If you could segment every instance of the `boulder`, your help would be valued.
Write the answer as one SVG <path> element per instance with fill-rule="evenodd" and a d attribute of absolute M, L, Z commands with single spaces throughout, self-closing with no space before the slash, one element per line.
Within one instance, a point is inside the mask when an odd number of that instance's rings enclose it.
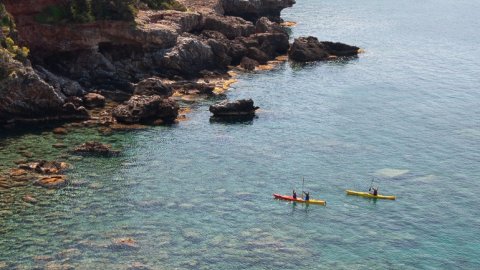
<path fill-rule="evenodd" d="M 173 122 L 178 115 L 179 106 L 174 99 L 162 99 L 159 95 L 147 96 L 136 96 L 132 96 L 132 97 L 126 104 L 117 106 L 111 114 L 116 118 L 118 122 L 130 124 L 153 121 L 154 120 L 161 119 L 166 122 Z"/>
<path fill-rule="evenodd" d="M 241 62 L 240 65 L 243 69 L 251 71 L 255 69 L 255 67 L 259 65 L 259 63 L 257 61 L 247 57 L 243 57 Z"/>
<path fill-rule="evenodd" d="M 294 61 L 303 62 L 326 60 L 332 57 L 337 57 L 354 56 L 358 54 L 359 48 L 354 46 L 347 45 L 342 43 L 325 42 L 321 42 L 315 37 L 308 36 L 310 37 L 302 37 L 295 39 L 293 44 L 292 44 L 288 53 L 290 59 Z"/>
<path fill-rule="evenodd" d="M 83 155 L 88 155 L 109 156 L 118 156 L 120 152 L 121 151 L 115 150 L 114 151 L 110 145 L 103 144 L 99 142 L 91 141 L 78 146 L 73 149 L 73 153 Z"/>
<path fill-rule="evenodd" d="M 83 101 L 86 107 L 91 108 L 102 107 L 106 106 L 105 105 L 106 100 L 105 97 L 99 94 L 95 93 L 88 93 L 83 97 Z"/>
<path fill-rule="evenodd" d="M 38 180 L 34 182 L 34 186 L 35 185 L 47 188 L 60 188 L 65 186 L 68 184 L 67 179 L 68 178 L 64 175 L 55 175 L 53 176 L 43 177 Z"/>
<path fill-rule="evenodd" d="M 243 100 L 231 101 L 227 100 L 214 105 L 211 105 L 209 109 L 215 116 L 220 117 L 243 116 L 251 116 L 255 115 L 255 112 L 259 107 L 254 106 L 254 103 L 252 99 L 241 99 Z"/>
<path fill-rule="evenodd" d="M 152 78 L 148 78 L 141 81 L 135 85 L 134 95 L 142 95 L 149 96 L 156 95 L 160 96 L 164 98 L 171 96 L 173 92 L 172 88 L 164 84 L 160 78 L 154 77 L 150 77 Z"/>

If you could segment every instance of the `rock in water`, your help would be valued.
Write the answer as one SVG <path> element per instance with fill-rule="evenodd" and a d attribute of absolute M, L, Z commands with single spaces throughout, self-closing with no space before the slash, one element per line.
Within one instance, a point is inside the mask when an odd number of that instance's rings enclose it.
<path fill-rule="evenodd" d="M 68 183 L 65 175 L 55 175 L 53 176 L 43 177 L 33 183 L 36 185 L 47 188 L 59 188 L 64 187 Z"/>
<path fill-rule="evenodd" d="M 211 105 L 209 109 L 216 117 L 224 117 L 247 116 L 254 116 L 256 111 L 259 107 L 254 106 L 254 103 L 252 99 L 244 99 L 235 101 L 232 102 L 227 100 L 214 105 Z"/>
<path fill-rule="evenodd" d="M 41 160 L 41 161 L 22 164 L 18 165 L 19 168 L 25 170 L 33 171 L 37 173 L 44 174 L 57 174 L 62 173 L 67 170 L 70 166 L 71 165 L 65 162 L 49 161 Z"/>
<path fill-rule="evenodd" d="M 132 98 L 124 105 L 119 105 L 113 110 L 112 115 L 116 118 L 118 122 L 130 124 L 153 121 L 160 119 L 167 123 L 170 123 L 174 121 L 178 115 L 179 107 L 175 100 L 171 99 L 162 99 L 159 95 L 149 96 L 132 96 Z"/>
<path fill-rule="evenodd" d="M 292 44 L 288 53 L 290 59 L 294 61 L 303 62 L 326 60 L 332 57 L 342 57 L 353 56 L 357 55 L 360 48 L 341 43 L 336 43 L 325 41 L 321 42 L 315 37 L 308 36 L 310 37 L 302 37 L 295 39 L 293 44 Z"/>
<path fill-rule="evenodd" d="M 110 145 L 103 144 L 99 142 L 91 141 L 92 142 L 87 142 L 81 145 L 74 148 L 73 153 L 83 155 L 90 155 L 109 156 L 115 156 L 119 155 L 120 151 L 116 150 L 113 150 Z"/>

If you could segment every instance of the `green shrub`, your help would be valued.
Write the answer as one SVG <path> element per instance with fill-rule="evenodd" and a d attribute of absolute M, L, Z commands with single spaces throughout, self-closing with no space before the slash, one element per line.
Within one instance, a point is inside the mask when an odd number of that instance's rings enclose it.
<path fill-rule="evenodd" d="M 149 8 L 159 10 L 170 10 L 185 11 L 187 10 L 185 6 L 175 0 L 140 0 L 145 3 Z"/>
<path fill-rule="evenodd" d="M 69 11 L 67 7 L 63 6 L 51 5 L 42 10 L 42 12 L 36 15 L 35 18 L 36 21 L 41 23 L 48 24 L 56 24 L 69 21 L 71 16 Z"/>

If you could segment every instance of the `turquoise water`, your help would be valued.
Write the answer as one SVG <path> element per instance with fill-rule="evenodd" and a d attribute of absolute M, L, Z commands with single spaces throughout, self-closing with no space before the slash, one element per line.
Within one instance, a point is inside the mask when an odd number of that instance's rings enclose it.
<path fill-rule="evenodd" d="M 478 11 L 480 3 L 473 1 L 387 1 L 299 0 L 297 4 L 283 13 L 284 19 L 299 22 L 292 30 L 293 36 L 314 35 L 323 40 L 340 41 L 362 47 L 366 52 L 357 59 L 297 66 L 286 63 L 272 71 L 241 75 L 240 80 L 228 94 L 230 99 L 252 97 L 261 110 L 253 121 L 239 124 L 210 123 L 208 107 L 214 100 L 200 102 L 188 116 L 188 120 L 172 127 L 154 127 L 149 129 L 102 136 L 94 129 L 79 129 L 61 138 L 48 132 L 8 137 L 0 140 L 1 169 L 9 168 L 19 157 L 18 148 L 23 145 L 38 158 L 56 158 L 63 153 L 50 145 L 59 141 L 73 146 L 91 138 L 112 144 L 124 152 L 119 158 L 69 158 L 74 167 L 70 174 L 76 184 L 54 192 L 32 187 L 0 190 L 0 260 L 13 267 L 27 268 L 67 264 L 79 269 L 124 269 L 136 262 L 159 269 L 480 269 L 480 199 L 476 196 L 480 191 L 480 47 Z M 313 198 L 327 199 L 327 207 L 297 205 L 273 200 L 271 193 L 290 193 L 293 187 L 301 191 L 303 179 Z M 344 189 L 367 190 L 372 176 L 376 177 L 381 193 L 398 195 L 397 201 L 376 201 L 344 195 Z M 117 238 L 133 238 L 139 248 L 120 250 L 112 248 L 110 243 Z M 33 194 L 40 202 L 33 206 L 22 202 L 23 194 Z"/>

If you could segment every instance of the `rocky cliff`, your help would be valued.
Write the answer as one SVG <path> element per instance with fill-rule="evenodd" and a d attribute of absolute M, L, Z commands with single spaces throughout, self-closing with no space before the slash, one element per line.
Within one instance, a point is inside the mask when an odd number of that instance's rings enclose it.
<path fill-rule="evenodd" d="M 7 78 L 3 79 L 0 89 L 0 123 L 11 122 L 15 119 L 23 121 L 62 118 L 85 118 L 86 114 L 80 107 L 81 103 L 69 104 L 69 98 L 82 95 L 93 90 L 120 91 L 132 96 L 135 83 L 152 76 L 174 79 L 189 79 L 207 75 L 224 74 L 229 65 L 237 65 L 248 59 L 258 64 L 265 62 L 287 52 L 289 46 L 286 32 L 266 18 L 258 19 L 263 16 L 278 18 L 281 10 L 292 5 L 294 0 L 265 0 L 243 1 L 217 0 L 179 0 L 188 8 L 188 12 L 140 9 L 134 21 L 123 21 L 101 20 L 84 23 L 40 23 L 37 16 L 47 8 L 65 4 L 65 0 L 3 0 L 6 10 L 13 16 L 16 26 L 16 42 L 31 49 L 29 61 L 22 63 L 5 54 L 0 65 L 9 65 L 16 72 L 11 72 Z"/>
<path fill-rule="evenodd" d="M 185 91 L 192 91 L 192 85 L 199 92 L 213 88 L 207 83 L 203 85 L 192 81 L 203 77 L 207 81 L 212 77 L 226 74 L 229 67 L 238 65 L 249 70 L 289 51 L 289 37 L 285 29 L 279 25 L 281 10 L 294 4 L 295 0 L 178 0 L 188 11 L 152 10 L 140 4 L 131 19 L 100 19 L 87 16 L 81 20 L 41 19 L 41 15 L 50 10 L 52 17 L 70 2 L 66 0 L 2 0 L 6 10 L 14 19 L 15 25 L 11 24 L 9 33 L 0 32 L 0 124 L 20 122 L 30 122 L 69 119 L 84 119 L 89 117 L 83 106 L 91 107 L 85 95 L 89 92 L 102 93 L 112 100 L 123 101 L 130 100 L 128 104 L 150 99 L 135 92 L 136 84 L 152 77 L 156 80 L 177 81 L 174 85 L 178 88 L 186 87 Z M 160 95 L 166 101 L 160 102 L 155 97 L 155 104 L 166 104 L 170 106 L 157 106 L 153 115 L 145 111 L 149 119 L 159 116 L 164 122 L 170 122 L 178 107 L 169 97 Z M 6 37 L 10 35 L 16 50 L 25 46 L 30 48 L 30 56 L 22 62 L 6 50 Z M 137 106 L 125 106 L 120 110 L 125 115 L 132 113 Z M 296 51 L 315 53 L 301 47 Z"/>

